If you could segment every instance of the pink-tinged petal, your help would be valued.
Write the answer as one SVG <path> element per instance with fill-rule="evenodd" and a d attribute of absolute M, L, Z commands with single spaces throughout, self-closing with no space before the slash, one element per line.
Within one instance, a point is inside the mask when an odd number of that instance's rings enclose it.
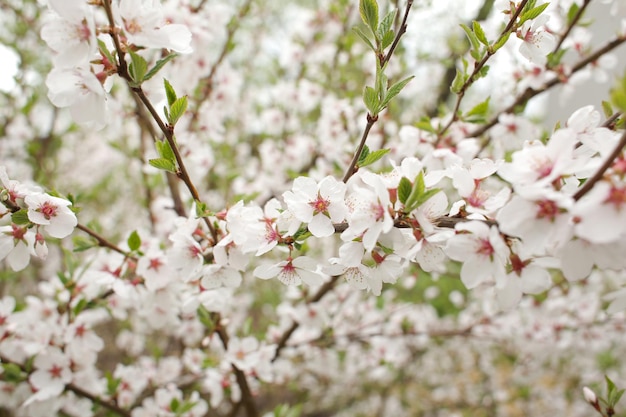
<path fill-rule="evenodd" d="M 319 263 L 318 261 L 310 257 L 306 256 L 300 256 L 292 260 L 292 265 L 297 268 L 301 269 L 312 270 L 310 271 L 316 270 Z"/>

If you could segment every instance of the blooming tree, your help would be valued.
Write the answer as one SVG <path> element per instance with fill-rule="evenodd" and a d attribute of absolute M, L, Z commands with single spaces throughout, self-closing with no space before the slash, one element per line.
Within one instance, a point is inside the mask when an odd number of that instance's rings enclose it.
<path fill-rule="evenodd" d="M 2 5 L 2 41 L 21 57 L 15 88 L 1 94 L 0 185 L 0 414 L 19 416 L 204 416 L 505 415 L 613 415 L 625 379 L 623 330 L 626 325 L 626 132 L 626 79 L 606 75 L 617 64 L 612 52 L 626 42 L 626 19 L 610 38 L 591 43 L 595 23 L 585 17 L 592 2 L 608 16 L 624 16 L 622 0 L 419 1 L 331 0 L 296 2 L 173 0 L 6 0 Z M 533 114 L 550 111 L 540 101 L 547 93 L 569 95 L 580 80 L 615 83 L 605 101 L 583 107 L 548 129 Z M 603 374 L 608 374 L 606 398 L 598 397 Z"/>

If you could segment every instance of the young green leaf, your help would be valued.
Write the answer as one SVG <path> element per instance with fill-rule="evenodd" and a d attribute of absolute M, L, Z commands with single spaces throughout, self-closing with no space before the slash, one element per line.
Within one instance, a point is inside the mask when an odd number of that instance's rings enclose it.
<path fill-rule="evenodd" d="M 173 127 L 183 115 L 187 108 L 188 101 L 187 96 L 184 96 L 179 98 L 172 104 L 170 108 L 169 122 Z"/>
<path fill-rule="evenodd" d="M 165 170 L 174 173 L 176 172 L 176 166 L 173 161 L 163 158 L 157 158 L 155 159 L 151 159 L 148 161 L 150 165 L 158 169 Z"/>
<path fill-rule="evenodd" d="M 460 25 L 465 32 L 467 37 L 470 42 L 472 50 L 479 50 L 480 46 L 480 43 L 476 35 L 467 25 L 463 24 Z"/>
<path fill-rule="evenodd" d="M 148 68 L 146 60 L 140 55 L 132 51 L 128 51 L 131 57 L 131 61 L 129 65 L 129 73 L 132 79 L 136 85 L 140 85 L 143 82 Z"/>
<path fill-rule="evenodd" d="M 28 217 L 27 210 L 28 209 L 23 208 L 11 214 L 11 219 L 14 224 L 19 225 L 25 225 L 30 224 L 30 221 Z"/>
<path fill-rule="evenodd" d="M 372 43 L 365 33 L 358 27 L 353 27 L 353 30 L 373 51 L 376 51 L 376 48 Z"/>
<path fill-rule="evenodd" d="M 456 71 L 456 75 L 454 79 L 450 88 L 453 93 L 458 94 L 462 91 L 465 82 L 465 78 L 464 74 L 461 70 L 457 68 Z"/>
<path fill-rule="evenodd" d="M 374 116 L 379 113 L 379 103 L 378 96 L 376 92 L 372 87 L 366 86 L 364 92 L 363 97 L 364 103 L 369 111 L 370 115 Z"/>
<path fill-rule="evenodd" d="M 607 101 L 602 101 L 602 107 L 605 117 L 608 118 L 612 116 L 614 112 L 612 107 L 610 103 Z"/>
<path fill-rule="evenodd" d="M 167 79 L 164 78 L 164 84 L 168 105 L 170 106 L 177 100 L 177 96 L 174 89 Z"/>
<path fill-rule="evenodd" d="M 489 42 L 483 29 L 480 24 L 476 21 L 473 21 L 472 26 L 473 31 L 477 38 L 483 45 L 488 46 Z"/>
<path fill-rule="evenodd" d="M 520 16 L 520 20 L 518 24 L 520 25 L 529 20 L 535 19 L 537 17 L 548 7 L 549 3 L 545 3 L 543 4 L 523 12 Z"/>
<path fill-rule="evenodd" d="M 397 193 L 399 201 L 404 205 L 406 205 L 406 202 L 408 198 L 411 193 L 413 187 L 410 181 L 406 177 L 402 177 L 399 183 Z"/>
<path fill-rule="evenodd" d="M 167 141 L 157 141 L 156 144 L 157 151 L 160 157 L 173 161 L 175 160 L 175 155 L 171 147 Z"/>
<path fill-rule="evenodd" d="M 421 130 L 432 133 L 437 133 L 437 130 L 433 127 L 430 119 L 425 119 L 419 121 L 414 124 L 415 127 Z"/>
<path fill-rule="evenodd" d="M 382 47 L 383 51 L 385 49 L 392 44 L 395 38 L 395 36 L 394 32 L 390 30 L 385 33 L 382 38 L 381 45 L 382 43 Z"/>
<path fill-rule="evenodd" d="M 369 155 L 370 151 L 369 147 L 366 145 L 364 145 L 360 155 L 359 156 L 358 162 L 359 166 L 363 166 L 361 164 L 365 159 Z"/>
<path fill-rule="evenodd" d="M 490 48 L 490 53 L 493 54 L 503 46 L 505 45 L 509 38 L 511 33 L 507 31 L 507 33 L 500 37 Z"/>
<path fill-rule="evenodd" d="M 377 150 L 368 154 L 359 164 L 360 167 L 363 167 L 368 166 L 374 163 L 380 159 L 390 151 L 389 149 L 383 149 L 381 150 Z"/>
<path fill-rule="evenodd" d="M 382 40 L 391 30 L 396 14 L 397 10 L 394 9 L 385 15 L 385 17 L 381 20 L 380 24 L 377 29 L 377 38 Z M 393 31 L 392 34 L 393 36 Z"/>
<path fill-rule="evenodd" d="M 360 0 L 359 6 L 359 10 L 361 17 L 363 21 L 372 31 L 372 33 L 376 34 L 378 27 L 378 22 L 379 16 L 378 5 L 376 0 Z"/>
<path fill-rule="evenodd" d="M 406 211 L 411 211 L 417 207 L 420 197 L 424 194 L 425 186 L 423 176 L 423 172 L 421 171 L 416 177 L 413 183 L 411 192 L 407 199 L 405 203 L 405 207 Z"/>
<path fill-rule="evenodd" d="M 177 56 L 178 55 L 174 53 L 170 53 L 170 54 L 163 58 L 157 61 L 153 68 L 150 69 L 146 74 L 143 80 L 146 81 L 150 79 L 155 75 L 157 74 L 160 69 L 162 69 L 165 64 Z"/>
<path fill-rule="evenodd" d="M 489 104 L 490 98 L 488 96 L 486 100 L 478 104 L 468 111 L 465 115 L 464 119 L 471 122 L 476 123 L 484 120 L 487 114 L 489 109 Z"/>
<path fill-rule="evenodd" d="M 384 109 L 394 97 L 398 95 L 402 90 L 415 76 L 410 76 L 401 81 L 397 82 L 388 89 L 386 93 L 386 97 L 384 99 L 381 104 L 381 109 Z"/>
<path fill-rule="evenodd" d="M 127 240 L 127 244 L 128 246 L 131 251 L 136 251 L 140 248 L 141 244 L 141 239 L 139 235 L 135 229 L 130 235 Z"/>

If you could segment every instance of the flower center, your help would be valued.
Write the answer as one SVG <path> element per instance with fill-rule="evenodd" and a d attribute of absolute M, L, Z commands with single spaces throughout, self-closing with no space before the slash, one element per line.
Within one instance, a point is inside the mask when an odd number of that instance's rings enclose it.
<path fill-rule="evenodd" d="M 478 247 L 475 253 L 485 256 L 492 256 L 495 251 L 493 247 L 488 239 L 480 239 L 478 242 Z"/>
<path fill-rule="evenodd" d="M 326 199 L 325 199 L 318 194 L 318 196 L 316 200 L 312 201 L 309 202 L 309 204 L 314 210 L 314 214 L 322 213 L 326 212 L 328 208 L 330 205 L 330 201 Z"/>
<path fill-rule="evenodd" d="M 626 203 L 626 186 L 621 188 L 613 186 L 610 191 L 605 203 L 610 203 L 614 205 L 616 210 L 621 210 L 622 205 Z"/>
<path fill-rule="evenodd" d="M 49 202 L 45 202 L 40 206 L 39 210 L 44 216 L 46 220 L 50 220 L 51 218 L 56 216 L 57 210 L 57 206 L 54 205 Z"/>
<path fill-rule="evenodd" d="M 536 202 L 537 208 L 536 218 L 541 219 L 547 219 L 553 222 L 559 211 L 559 209 L 555 202 L 550 200 L 545 200 Z"/>

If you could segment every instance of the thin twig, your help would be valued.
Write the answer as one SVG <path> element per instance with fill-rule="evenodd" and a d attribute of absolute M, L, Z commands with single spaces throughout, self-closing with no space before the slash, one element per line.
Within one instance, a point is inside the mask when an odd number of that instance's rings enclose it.
<path fill-rule="evenodd" d="M 443 128 L 437 132 L 438 139 L 435 143 L 436 145 L 440 142 L 444 135 L 459 118 L 459 110 L 463 99 L 466 92 L 473 84 L 477 80 L 477 76 L 489 60 L 495 53 L 492 49 L 487 48 L 485 55 L 479 62 L 475 63 L 474 68 L 471 74 L 464 83 L 457 94 L 457 99 L 455 103 L 451 118 Z M 496 42 L 497 42 L 515 29 L 515 23 L 519 15 L 525 6 L 528 0 L 523 0 L 520 4 Z"/>
<path fill-rule="evenodd" d="M 574 200 L 579 200 L 592 189 L 595 184 L 603 177 L 605 172 L 611 167 L 615 160 L 620 154 L 626 145 L 626 130 L 620 140 L 613 151 L 606 160 L 603 164 L 598 170 L 591 178 L 587 179 L 583 185 L 573 196 Z"/>
<path fill-rule="evenodd" d="M 583 4 L 580 7 L 570 23 L 566 29 L 562 36 L 561 35 L 557 44 L 552 52 L 553 55 L 559 50 L 562 44 L 567 37 L 571 31 L 582 17 L 586 8 L 590 4 L 591 0 L 584 0 Z"/>
<path fill-rule="evenodd" d="M 132 260 L 137 261 L 137 258 L 131 255 L 99 234 L 86 226 L 79 223 L 76 227 L 80 230 L 86 233 L 92 237 L 97 241 L 99 246 L 103 247 L 108 248 L 123 255 L 127 258 Z"/>
<path fill-rule="evenodd" d="M 536 89 L 529 87 L 521 94 L 517 97 L 513 103 L 493 116 L 487 123 L 476 129 L 468 133 L 467 137 L 478 137 L 485 133 L 498 123 L 499 116 L 503 114 L 514 113 L 516 108 L 521 106 L 527 102 L 532 98 L 564 82 L 558 76 L 545 83 L 542 87 Z M 570 76 L 584 68 L 615 48 L 626 42 L 626 37 L 617 37 L 595 52 L 586 58 L 580 61 L 572 67 Z"/>

